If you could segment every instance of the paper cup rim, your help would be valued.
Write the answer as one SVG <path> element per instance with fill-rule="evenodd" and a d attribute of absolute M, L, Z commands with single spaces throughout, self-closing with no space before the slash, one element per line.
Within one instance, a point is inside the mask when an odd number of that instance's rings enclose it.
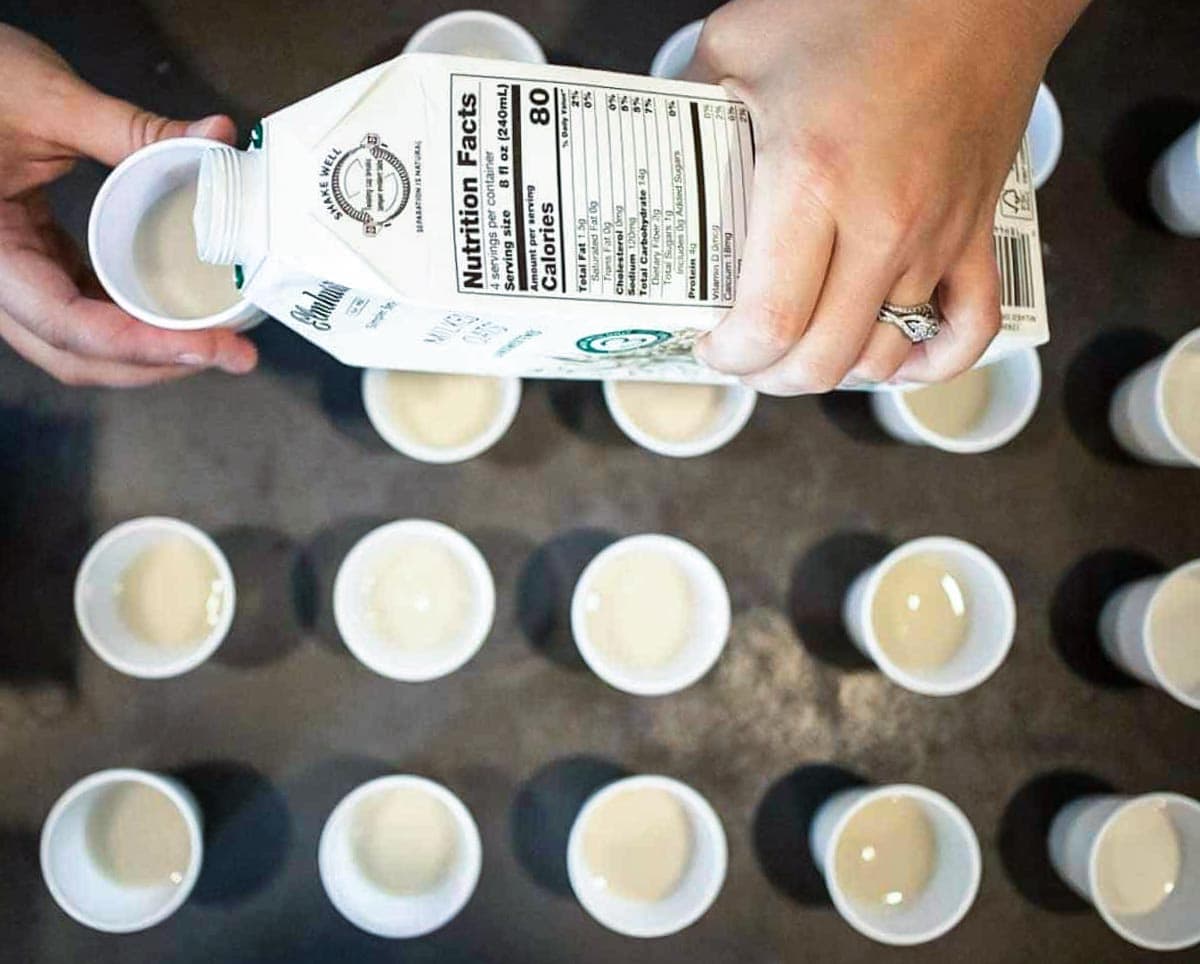
<path fill-rule="evenodd" d="M 198 805 L 186 790 L 182 792 L 177 781 L 156 773 L 136 768 L 119 767 L 100 770 L 81 778 L 65 790 L 54 803 L 43 822 L 39 843 L 39 859 L 43 881 L 59 908 L 83 926 L 107 933 L 130 933 L 147 929 L 170 917 L 186 902 L 198 880 L 203 861 L 203 833 L 197 814 Z M 97 921 L 68 900 L 50 870 L 50 849 L 55 831 L 64 813 L 84 794 L 101 787 L 124 782 L 137 782 L 151 787 L 167 796 L 180 814 L 187 828 L 190 847 L 190 859 L 184 878 L 164 905 L 152 913 L 133 922 L 116 925 Z"/>
<path fill-rule="evenodd" d="M 620 539 L 599 552 L 586 566 L 576 582 L 572 595 L 570 617 L 572 635 L 580 655 L 591 671 L 604 682 L 616 689 L 637 696 L 660 696 L 678 692 L 698 682 L 715 666 L 726 646 L 732 623 L 732 608 L 726 583 L 719 569 L 701 549 L 678 537 L 657 533 L 642 533 Z M 584 611 L 584 591 L 601 567 L 617 555 L 627 553 L 639 545 L 665 552 L 676 558 L 687 557 L 686 572 L 699 571 L 716 604 L 716 623 L 711 635 L 717 642 L 702 657 L 680 669 L 674 676 L 660 680 L 647 680 L 635 670 L 628 670 L 612 662 L 593 644 Z"/>
<path fill-rule="evenodd" d="M 1176 576 L 1200 570 L 1200 557 L 1176 567 L 1163 575 L 1153 590 L 1141 621 L 1141 638 L 1145 641 L 1144 646 L 1147 661 L 1155 680 L 1164 692 L 1183 705 L 1194 710 L 1200 710 L 1200 693 L 1194 694 L 1187 692 L 1163 672 L 1153 641 L 1151 626 L 1153 612 L 1167 583 Z"/>
<path fill-rule="evenodd" d="M 455 464 L 480 456 L 497 444 L 509 431 L 520 408 L 523 391 L 521 378 L 514 376 L 477 376 L 497 379 L 500 384 L 500 405 L 492 421 L 487 428 L 472 440 L 457 446 L 442 447 L 425 444 L 398 430 L 386 413 L 382 398 L 387 376 L 395 373 L 387 369 L 364 369 L 361 381 L 361 392 L 364 408 L 371 424 L 383 441 L 396 451 L 415 460 L 429 464 Z M 422 374 L 455 376 L 450 373 L 429 372 L 394 372 L 400 374 Z"/>
<path fill-rule="evenodd" d="M 679 79 L 665 73 L 665 68 L 680 45 L 689 40 L 694 44 L 698 41 L 699 36 L 703 29 L 705 18 L 698 18 L 682 25 L 670 34 L 657 50 L 652 60 L 649 73 L 653 77 L 664 79 Z M 696 34 L 696 39 L 692 40 L 692 33 Z"/>
<path fill-rule="evenodd" d="M 911 392 L 931 385 L 913 385 L 905 388 L 890 390 L 897 404 L 897 409 L 906 426 L 926 445 L 953 454 L 978 454 L 998 449 L 1009 443 L 1028 425 L 1034 414 L 1041 397 L 1043 376 L 1038 351 L 1031 347 L 1021 347 L 998 358 L 981 368 L 1021 361 L 1029 366 L 1030 376 L 1027 383 L 1030 387 L 1016 415 L 1004 428 L 981 440 L 974 440 L 944 435 L 929 428 L 913 413 L 906 397 Z"/>
<path fill-rule="evenodd" d="M 376 527 L 359 539 L 342 560 L 335 577 L 332 593 L 334 620 L 343 643 L 361 664 L 381 676 L 402 682 L 419 683 L 441 678 L 461 668 L 477 654 L 490 634 L 495 616 L 495 580 L 484 555 L 469 538 L 449 525 L 431 519 L 409 518 L 393 521 Z M 347 631 L 349 623 L 347 614 L 350 568 L 375 545 L 400 534 L 405 534 L 432 539 L 449 549 L 466 568 L 474 589 L 479 591 L 477 616 L 472 624 L 463 631 L 465 642 L 422 670 L 400 671 L 382 661 L 354 634 Z"/>
<path fill-rule="evenodd" d="M 1134 806 L 1153 801 L 1162 801 L 1192 810 L 1200 816 L 1200 802 L 1183 794 L 1167 791 L 1159 791 L 1129 796 L 1117 805 L 1096 831 L 1088 851 L 1087 866 L 1087 879 L 1089 891 L 1093 896 L 1091 902 L 1105 923 L 1119 936 L 1131 944 L 1152 951 L 1169 951 L 1186 949 L 1200 942 L 1200 923 L 1191 938 L 1174 942 L 1146 940 L 1128 928 L 1118 915 L 1113 914 L 1098 897 L 1099 891 L 1097 887 L 1098 857 L 1101 842 L 1116 820 Z"/>
<path fill-rule="evenodd" d="M 676 458 L 698 457 L 716 451 L 734 439 L 747 425 L 756 407 L 758 395 L 753 389 L 737 383 L 714 386 L 730 393 L 733 400 L 725 403 L 729 409 L 729 415 L 718 421 L 714 427 L 697 438 L 680 441 L 663 440 L 642 429 L 628 414 L 620 401 L 618 384 L 623 382 L 616 379 L 603 381 L 603 396 L 610 415 L 623 433 L 638 446 L 664 456 Z M 627 382 L 643 380 L 623 380 Z"/>
<path fill-rule="evenodd" d="M 993 675 L 1007 658 L 1015 638 L 1016 618 L 1016 604 L 1011 584 L 1001 567 L 987 552 L 970 542 L 951 536 L 934 535 L 922 537 L 905 542 L 891 551 L 871 569 L 861 599 L 860 617 L 863 641 L 871 658 L 883 673 L 897 685 L 925 696 L 941 697 L 958 695 L 979 686 Z M 991 659 L 976 671 L 955 682 L 933 683 L 902 668 L 884 651 L 878 639 L 872 616 L 873 602 L 883 578 L 898 562 L 922 552 L 938 552 L 966 556 L 982 567 L 997 587 L 1002 611 L 1001 639 Z"/>
<path fill-rule="evenodd" d="M 613 780 L 591 794 L 577 813 L 569 833 L 566 858 L 569 882 L 576 898 L 589 916 L 606 928 L 628 937 L 643 938 L 663 937 L 681 931 L 699 920 L 711 907 L 722 890 L 728 871 L 728 842 L 720 817 L 704 795 L 680 780 L 660 774 L 638 774 Z M 704 839 L 712 845 L 716 869 L 694 905 L 676 919 L 644 927 L 626 927 L 615 922 L 598 909 L 591 898 L 592 892 L 583 877 L 586 861 L 582 854 L 582 837 L 587 820 L 599 805 L 617 793 L 638 788 L 654 788 L 663 790 L 675 796 L 686 809 L 690 817 L 695 813 L 703 824 Z"/>
<path fill-rule="evenodd" d="M 433 35 L 445 27 L 460 23 L 473 23 L 503 32 L 509 37 L 515 38 L 524 49 L 525 56 L 519 62 L 534 64 L 545 64 L 547 60 L 545 53 L 539 42 L 529 30 L 514 19 L 493 11 L 474 9 L 454 11 L 441 15 L 425 23 L 414 32 L 402 50 L 403 54 L 432 52 L 425 49 L 425 45 Z"/>
<path fill-rule="evenodd" d="M 117 185 L 148 157 L 170 152 L 192 152 L 198 157 L 203 151 L 223 142 L 213 139 L 191 136 L 182 136 L 157 141 L 132 153 L 110 171 L 93 200 L 88 220 L 87 237 L 88 248 L 93 269 L 104 290 L 122 310 L 143 322 L 166 330 L 191 331 L 232 326 L 243 314 L 258 313 L 258 308 L 241 296 L 229 307 L 211 315 L 188 319 L 178 318 L 148 310 L 127 298 L 109 276 L 99 240 L 101 213 Z"/>
<path fill-rule="evenodd" d="M 962 921 L 973 905 L 979 890 L 982 874 L 982 854 L 974 827 L 961 809 L 945 795 L 926 787 L 914 784 L 887 784 L 864 789 L 860 797 L 840 816 L 831 829 L 822 867 L 831 898 L 843 919 L 863 935 L 880 943 L 896 946 L 908 946 L 926 943 L 945 935 Z M 845 895 L 837 877 L 833 862 L 839 840 L 850 820 L 868 804 L 886 796 L 908 796 L 947 815 L 960 831 L 966 844 L 970 871 L 970 881 L 953 913 L 938 925 L 918 934 L 902 936 L 890 933 L 874 925 Z"/>
<path fill-rule="evenodd" d="M 1155 417 L 1175 452 L 1193 467 L 1200 468 L 1200 452 L 1196 452 L 1184 445 L 1167 416 L 1166 407 L 1166 378 L 1168 370 L 1176 359 L 1194 343 L 1200 343 L 1200 327 L 1196 327 L 1180 336 L 1162 357 L 1162 363 L 1155 377 L 1154 390 Z"/>
<path fill-rule="evenodd" d="M 208 660 L 224 641 L 232 625 L 236 608 L 236 582 L 227 558 L 215 541 L 205 532 L 193 524 L 177 518 L 162 516 L 144 516 L 128 520 L 110 528 L 92 544 L 78 568 L 73 589 L 73 601 L 77 626 L 89 647 L 98 657 L 112 668 L 127 675 L 143 679 L 162 679 L 177 676 L 192 670 Z M 226 602 L 219 620 L 201 642 L 183 652 L 176 660 L 158 667 L 146 667 L 115 653 L 92 625 L 84 596 L 88 585 L 88 578 L 97 561 L 116 541 L 139 529 L 154 529 L 185 537 L 204 551 L 216 569 L 226 595 Z"/>
<path fill-rule="evenodd" d="M 327 897 L 339 913 L 348 921 L 366 932 L 382 938 L 400 939 L 421 937 L 443 927 L 459 914 L 471 899 L 477 887 L 482 868 L 482 840 L 474 816 L 459 796 L 442 783 L 416 774 L 406 773 L 384 775 L 359 784 L 342 797 L 329 814 L 323 825 L 317 848 L 318 875 Z M 466 846 L 458 856 L 467 872 L 468 882 L 457 897 L 446 905 L 441 916 L 430 925 L 417 930 L 398 932 L 365 917 L 350 905 L 337 885 L 329 863 L 328 851 L 333 845 L 333 834 L 354 808 L 366 798 L 378 792 L 405 788 L 419 789 L 435 798 L 448 808 Z M 395 895 L 396 902 L 408 899 L 403 895 Z"/>
<path fill-rule="evenodd" d="M 1050 147 L 1044 166 L 1038 170 L 1031 171 L 1034 190 L 1039 190 L 1049 179 L 1060 161 L 1064 142 L 1064 126 L 1060 107 L 1055 96 L 1046 83 L 1042 80 L 1039 84 L 1033 107 L 1033 114 L 1041 113 L 1049 122 L 1051 133 Z M 1033 126 L 1031 117 L 1029 126 Z"/>

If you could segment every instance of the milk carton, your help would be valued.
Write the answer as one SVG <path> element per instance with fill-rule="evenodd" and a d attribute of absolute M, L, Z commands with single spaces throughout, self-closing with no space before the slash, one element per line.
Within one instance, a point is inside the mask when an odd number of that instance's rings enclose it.
<path fill-rule="evenodd" d="M 255 128 L 249 152 L 214 146 L 202 160 L 195 220 L 198 249 L 205 262 L 235 265 L 243 296 L 337 358 L 354 366 L 559 378 L 645 378 L 699 382 L 728 381 L 692 359 L 692 345 L 734 304 L 756 147 L 749 110 L 721 87 L 572 68 L 412 53 L 382 64 L 267 117 Z M 1005 326 L 989 350 L 990 357 L 1048 339 L 1036 211 L 1027 151 L 1023 145 L 996 209 L 995 243 L 1002 276 Z"/>

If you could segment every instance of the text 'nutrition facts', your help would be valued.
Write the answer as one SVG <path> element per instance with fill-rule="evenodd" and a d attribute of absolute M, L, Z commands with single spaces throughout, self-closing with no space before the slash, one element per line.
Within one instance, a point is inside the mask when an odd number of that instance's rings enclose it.
<path fill-rule="evenodd" d="M 748 110 L 736 101 L 595 85 L 570 84 L 456 73 L 451 78 L 451 169 L 458 291 L 468 293 L 728 307 L 733 301 L 746 220 L 755 145 Z"/>

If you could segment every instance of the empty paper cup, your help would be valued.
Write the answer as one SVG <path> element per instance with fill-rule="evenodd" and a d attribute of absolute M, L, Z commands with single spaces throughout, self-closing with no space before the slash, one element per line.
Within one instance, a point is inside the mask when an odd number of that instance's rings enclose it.
<path fill-rule="evenodd" d="M 1033 184 L 1035 189 L 1040 189 L 1052 174 L 1060 158 L 1063 144 L 1063 124 L 1060 110 L 1055 98 L 1045 83 L 1040 83 L 1026 131 Z"/>
<path fill-rule="evenodd" d="M 600 924 L 620 934 L 640 938 L 662 937 L 682 930 L 700 918 L 714 902 L 724 882 L 727 866 L 727 842 L 720 819 L 707 800 L 692 788 L 677 780 L 660 775 L 639 775 L 615 781 L 596 792 L 585 803 L 575 820 L 568 839 L 567 866 L 571 887 L 583 908 Z M 678 881 L 669 893 L 657 900 L 635 900 L 613 892 L 605 879 L 589 866 L 585 842 L 589 820 L 616 795 L 637 790 L 656 790 L 666 792 L 678 803 L 687 820 L 690 850 Z"/>
<path fill-rule="evenodd" d="M 44 822 L 40 844 L 41 869 L 46 885 L 57 904 L 77 922 L 97 930 L 120 933 L 144 930 L 171 916 L 187 899 L 199 875 L 203 858 L 202 823 L 200 810 L 192 794 L 176 780 L 137 769 L 109 769 L 92 774 L 76 783 L 58 799 Z M 138 859 L 136 814 L 117 815 L 113 809 L 120 795 L 145 788 L 162 795 L 169 816 L 178 820 L 171 829 L 179 834 L 180 867 L 161 881 L 133 877 L 123 880 L 117 874 L 156 869 Z M 146 830 L 157 834 L 152 845 L 162 846 L 162 826 Z M 110 819 L 121 821 L 119 826 L 99 824 Z"/>
<path fill-rule="evenodd" d="M 360 662 L 380 675 L 406 682 L 421 682 L 447 675 L 465 664 L 479 650 L 491 630 L 495 609 L 495 586 L 486 560 L 470 540 L 449 526 L 430 520 L 408 519 L 382 525 L 364 536 L 345 557 L 334 580 L 333 597 L 334 620 L 346 646 Z M 446 634 L 444 639 L 421 639 L 415 634 L 406 639 L 392 638 L 386 630 L 405 621 L 414 634 L 421 630 L 417 618 L 454 620 L 443 625 L 425 624 L 430 633 Z M 381 601 L 401 608 L 381 613 L 374 611 Z M 420 553 L 405 560 L 404 553 Z"/>
<path fill-rule="evenodd" d="M 410 938 L 424 935 L 445 925 L 460 912 L 474 893 L 482 868 L 482 847 L 478 828 L 469 810 L 456 795 L 439 783 L 414 775 L 385 776 L 362 784 L 342 799 L 326 820 L 318 846 L 319 877 L 330 901 L 345 918 L 364 931 L 385 938 Z M 361 862 L 363 829 L 356 826 L 364 807 L 381 804 L 387 795 L 397 791 L 422 793 L 443 807 L 449 827 L 447 863 L 426 888 L 403 893 L 386 886 Z M 406 832 L 392 828 L 380 845 L 397 849 L 396 856 L 403 860 L 406 855 L 399 852 L 406 842 L 415 844 L 418 831 L 410 826 Z M 429 861 L 428 837 L 421 839 L 418 857 Z M 428 869 L 390 868 L 399 873 L 420 873 Z"/>
<path fill-rule="evenodd" d="M 1181 337 L 1166 354 L 1143 365 L 1123 380 L 1115 392 L 1110 405 L 1109 420 L 1114 437 L 1129 454 L 1143 461 L 1165 465 L 1200 467 L 1200 327 Z"/>
<path fill-rule="evenodd" d="M 185 202 L 187 192 L 194 193 L 202 155 L 217 142 L 205 138 L 183 137 L 156 142 L 133 153 L 112 171 L 101 187 L 92 206 L 88 228 L 88 244 L 91 263 L 102 285 L 114 302 L 133 317 L 158 327 L 177 330 L 218 328 L 247 329 L 265 317 L 258 308 L 239 296 L 231 269 L 202 264 L 196 252 L 189 204 L 177 208 L 167 203 L 170 196 Z M 221 291 L 222 276 L 228 274 L 228 297 Z M 153 237 L 138 231 L 153 231 Z"/>
<path fill-rule="evenodd" d="M 125 522 L 108 531 L 92 546 L 79 568 L 74 587 L 75 616 L 83 637 L 95 654 L 118 671 L 140 678 L 166 678 L 186 672 L 203 663 L 222 643 L 232 623 L 236 602 L 234 577 L 224 554 L 208 535 L 184 521 L 164 517 L 144 517 Z M 155 641 L 139 635 L 122 614 L 122 593 L 131 567 L 153 548 L 182 539 L 205 555 L 214 574 L 207 599 L 203 601 L 207 631 L 202 637 L 187 641 Z"/>
<path fill-rule="evenodd" d="M 458 463 L 479 456 L 496 444 L 507 432 L 515 418 L 521 402 L 522 387 L 521 378 L 397 372 L 369 368 L 363 372 L 361 389 L 364 406 L 370 422 L 382 439 L 395 450 L 416 460 L 434 464 Z M 489 413 L 462 413 L 463 421 L 477 420 L 478 426 L 467 425 L 470 437 L 452 438 L 445 442 L 422 434 L 422 420 L 440 418 L 441 430 L 446 430 L 447 413 L 438 414 L 435 407 L 440 403 L 453 404 L 455 385 L 460 385 L 465 392 L 492 382 L 495 386 L 495 397 Z M 428 379 L 443 391 L 445 397 L 432 397 L 422 401 L 411 392 L 407 395 L 400 394 L 398 380 L 410 377 Z M 417 410 L 404 411 L 406 400 L 417 404 Z M 479 400 L 472 395 L 464 399 L 464 403 L 478 404 Z"/>
<path fill-rule="evenodd" d="M 605 401 L 611 416 L 625 435 L 640 446 L 661 455 L 680 458 L 699 456 L 713 452 L 731 441 L 747 424 L 756 406 L 757 392 L 743 385 L 708 385 L 606 381 L 603 389 Z M 660 412 L 632 410 L 629 404 L 629 393 L 657 389 L 659 384 L 668 392 L 673 390 L 691 393 L 714 393 L 717 401 L 702 424 L 688 428 L 686 434 L 660 430 L 653 420 L 655 416 L 669 417 L 672 413 L 667 408 Z M 653 407 L 653 398 L 642 399 L 645 408 Z M 670 406 L 670 398 L 663 400 Z"/>
<path fill-rule="evenodd" d="M 910 444 L 927 445 L 952 453 L 969 454 L 997 449 L 1013 439 L 1029 422 L 1037 406 L 1041 389 L 1041 368 L 1037 352 L 1031 348 L 1021 348 L 992 363 L 965 373 L 941 385 L 875 391 L 870 397 L 874 414 L 881 427 L 894 438 Z M 979 416 L 964 425 L 954 424 L 963 404 L 978 406 Z"/>
<path fill-rule="evenodd" d="M 572 632 L 580 654 L 592 671 L 609 685 L 635 695 L 661 695 L 680 691 L 700 679 L 716 662 L 724 648 L 730 628 L 731 608 L 727 587 L 718 569 L 703 552 L 681 539 L 659 534 L 643 534 L 622 539 L 600 552 L 583 571 L 575 587 L 571 608 Z M 603 608 L 618 604 L 636 607 L 644 595 L 648 612 L 628 611 L 616 617 L 618 630 L 662 614 L 673 601 L 664 597 L 675 588 L 682 592 L 677 605 L 684 607 L 681 643 L 671 652 L 645 654 L 620 654 L 596 636 L 592 621 Z M 633 559 L 642 565 L 651 559 L 651 578 L 663 577 L 667 583 L 661 587 L 643 580 L 638 586 L 615 587 L 604 599 L 603 584 Z M 652 632 L 644 640 L 657 645 L 661 638 Z M 656 558 L 667 562 L 667 570 L 653 564 Z M 628 644 L 636 646 L 640 639 Z"/>
<path fill-rule="evenodd" d="M 981 877 L 981 856 L 977 837 L 968 819 L 956 805 L 939 793 L 914 785 L 893 785 L 870 788 L 849 789 L 833 795 L 817 812 L 810 827 L 810 847 L 816 865 L 821 869 L 835 907 L 850 926 L 869 938 L 889 945 L 913 945 L 933 940 L 947 933 L 962 920 L 975 900 Z M 914 802 L 932 830 L 934 856 L 929 879 L 911 901 L 892 906 L 884 902 L 870 903 L 853 897 L 837 873 L 837 851 L 850 823 L 870 804 L 893 798 Z"/>
<path fill-rule="evenodd" d="M 887 677 L 906 689 L 929 696 L 954 696 L 981 684 L 996 671 L 1009 653 L 1015 632 L 1015 602 L 1010 584 L 1001 569 L 988 555 L 974 545 L 955 538 L 938 536 L 917 539 L 903 544 L 853 581 L 842 604 L 845 627 L 856 646 L 876 663 Z M 920 667 L 901 665 L 882 641 L 878 605 L 885 579 L 902 565 L 918 558 L 928 558 L 934 567 L 946 570 L 939 581 L 958 617 L 966 618 L 963 639 L 944 662 Z M 911 594 L 900 601 L 913 613 L 932 601 Z"/>
<path fill-rule="evenodd" d="M 650 73 L 653 77 L 672 79 L 681 78 L 692 61 L 704 24 L 704 19 L 693 21 L 675 31 L 662 45 L 656 53 L 651 64 Z"/>
<path fill-rule="evenodd" d="M 1126 941 L 1152 951 L 1180 950 L 1200 943 L 1200 803 L 1175 793 L 1153 793 L 1140 796 L 1100 795 L 1082 797 L 1065 806 L 1052 821 L 1048 841 L 1049 853 L 1056 870 L 1075 892 L 1093 905 L 1107 924 Z M 1153 822 L 1131 827 L 1128 822 L 1139 808 L 1153 807 Z M 1132 865 L 1119 859 L 1126 849 L 1133 851 Z M 1162 879 L 1168 867 L 1175 872 L 1167 879 Z M 1165 842 L 1161 836 L 1165 827 L 1169 839 Z"/>
<path fill-rule="evenodd" d="M 1160 157 L 1152 170 L 1149 181 L 1149 197 L 1153 208 L 1166 227 L 1178 234 L 1189 237 L 1200 237 L 1200 122 L 1197 122 L 1172 144 Z"/>
<path fill-rule="evenodd" d="M 509 18 L 492 12 L 476 10 L 465 10 L 445 14 L 427 23 L 411 36 L 402 53 L 434 53 L 541 64 L 546 62 L 545 54 L 535 38 L 521 25 Z"/>
<path fill-rule="evenodd" d="M 1099 619 L 1099 634 L 1106 653 L 1118 666 L 1145 683 L 1162 689 L 1179 702 L 1193 709 L 1200 709 L 1200 571 L 1199 559 L 1180 567 L 1168 575 L 1148 577 L 1120 587 L 1106 602 Z"/>

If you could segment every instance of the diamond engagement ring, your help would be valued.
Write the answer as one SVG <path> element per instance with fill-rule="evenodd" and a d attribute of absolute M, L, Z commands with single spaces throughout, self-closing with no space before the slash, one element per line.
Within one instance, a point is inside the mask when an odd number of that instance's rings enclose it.
<path fill-rule="evenodd" d="M 877 315 L 877 322 L 895 325 L 915 344 L 926 341 L 937 335 L 940 330 L 940 322 L 937 311 L 931 302 L 925 302 L 917 305 L 905 306 L 884 302 Z"/>

